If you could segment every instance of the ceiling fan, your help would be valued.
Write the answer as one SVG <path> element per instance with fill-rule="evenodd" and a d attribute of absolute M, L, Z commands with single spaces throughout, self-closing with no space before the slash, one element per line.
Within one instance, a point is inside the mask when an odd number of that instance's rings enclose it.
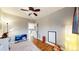
<path fill-rule="evenodd" d="M 40 9 L 36 9 L 33 7 L 28 7 L 28 9 L 23 9 L 23 8 L 19 10 L 30 12 L 28 11 L 33 11 L 27 15 L 29 15 L 29 16 L 33 14 L 33 15 L 38 16 L 36 12 L 40 12 Z"/>

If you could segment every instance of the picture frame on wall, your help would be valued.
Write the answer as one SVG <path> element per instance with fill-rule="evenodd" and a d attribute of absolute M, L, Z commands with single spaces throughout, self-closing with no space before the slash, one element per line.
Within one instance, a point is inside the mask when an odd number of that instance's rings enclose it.
<path fill-rule="evenodd" d="M 51 43 L 57 44 L 56 43 L 56 38 L 57 34 L 56 31 L 48 31 L 48 42 Z"/>
<path fill-rule="evenodd" d="M 74 10 L 73 18 L 72 29 L 72 33 L 77 34 L 79 34 L 79 7 L 75 7 Z"/>

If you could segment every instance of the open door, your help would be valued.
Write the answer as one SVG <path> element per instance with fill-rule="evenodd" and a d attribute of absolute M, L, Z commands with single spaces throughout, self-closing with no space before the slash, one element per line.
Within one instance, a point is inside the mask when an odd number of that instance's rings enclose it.
<path fill-rule="evenodd" d="M 35 23 L 29 23 L 28 26 L 28 39 L 31 40 L 34 38 L 37 38 L 37 24 Z"/>

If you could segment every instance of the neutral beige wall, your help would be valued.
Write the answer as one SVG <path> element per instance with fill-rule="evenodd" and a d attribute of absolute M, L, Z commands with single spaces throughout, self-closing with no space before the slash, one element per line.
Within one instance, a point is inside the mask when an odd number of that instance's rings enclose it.
<path fill-rule="evenodd" d="M 42 38 L 42 36 L 46 36 L 46 40 L 48 41 L 48 31 L 56 31 L 57 33 L 57 44 L 61 45 L 63 48 L 64 46 L 65 35 L 64 37 L 65 33 L 65 26 L 67 25 L 64 23 L 68 21 L 69 22 L 73 20 L 69 18 L 72 18 L 73 12 L 73 8 L 64 8 L 60 10 L 51 14 L 52 15 L 49 15 L 38 20 L 37 19 L 38 25 L 38 35 L 40 38 L 41 40 Z"/>
<path fill-rule="evenodd" d="M 1 29 L 1 8 L 0 10 L 0 31 Z"/>
<path fill-rule="evenodd" d="M 78 43 L 77 41 L 78 45 L 77 48 L 78 46 L 78 52 L 79 50 L 79 34 L 77 40 L 78 38 Z"/>
<path fill-rule="evenodd" d="M 6 32 L 6 23 L 8 20 L 8 24 L 9 36 L 14 36 L 20 34 L 28 34 L 28 24 L 29 22 L 33 22 L 35 21 L 24 18 L 16 16 L 9 14 L 3 12 L 1 16 L 2 16 L 1 19 L 4 20 L 3 23 L 3 32 Z"/>
<path fill-rule="evenodd" d="M 0 10 L 0 31 L 1 29 L 1 8 Z"/>

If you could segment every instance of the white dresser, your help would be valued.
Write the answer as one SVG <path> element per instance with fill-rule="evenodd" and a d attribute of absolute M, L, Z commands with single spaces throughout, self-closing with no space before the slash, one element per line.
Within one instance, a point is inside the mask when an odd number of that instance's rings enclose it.
<path fill-rule="evenodd" d="M 9 51 L 9 45 L 10 43 L 9 42 L 10 38 L 3 38 L 5 39 L 0 39 L 0 51 Z"/>

